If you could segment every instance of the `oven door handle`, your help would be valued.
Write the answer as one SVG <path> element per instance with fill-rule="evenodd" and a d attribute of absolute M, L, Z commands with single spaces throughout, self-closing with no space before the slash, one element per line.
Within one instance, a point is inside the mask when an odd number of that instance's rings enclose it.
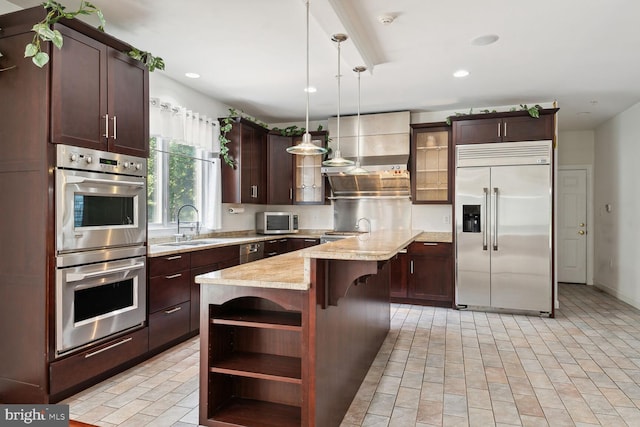
<path fill-rule="evenodd" d="M 146 265 L 143 263 L 137 263 L 127 266 L 114 268 L 95 272 L 85 273 L 68 273 L 66 276 L 66 283 L 80 281 L 89 278 L 104 276 L 114 273 L 119 272 L 139 269 L 144 267 Z"/>
<path fill-rule="evenodd" d="M 122 185 L 134 187 L 144 187 L 144 182 L 140 182 L 119 180 L 104 179 L 94 178 L 81 177 L 77 176 L 68 176 L 66 180 L 69 184 L 88 183 L 106 184 L 113 185 Z"/>

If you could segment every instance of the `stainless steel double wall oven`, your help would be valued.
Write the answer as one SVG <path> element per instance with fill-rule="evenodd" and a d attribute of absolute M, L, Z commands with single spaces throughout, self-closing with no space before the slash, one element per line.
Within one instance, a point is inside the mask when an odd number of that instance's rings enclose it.
<path fill-rule="evenodd" d="M 57 145 L 55 179 L 56 271 L 56 356 L 65 355 L 105 337 L 143 324 L 146 318 L 146 241 L 147 235 L 146 188 L 147 160 L 143 158 L 64 145 Z"/>

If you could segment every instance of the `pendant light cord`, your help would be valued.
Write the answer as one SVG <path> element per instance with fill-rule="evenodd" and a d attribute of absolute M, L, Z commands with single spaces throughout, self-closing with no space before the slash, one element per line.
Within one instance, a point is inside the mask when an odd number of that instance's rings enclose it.
<path fill-rule="evenodd" d="M 309 114 L 310 92 L 309 84 L 310 80 L 309 65 L 310 61 L 309 50 L 309 33 L 310 15 L 310 11 L 309 0 L 307 0 L 306 3 L 306 90 L 306 113 L 305 134 L 309 136 Z M 305 138 L 309 141 L 311 140 L 310 136 Z M 305 139 L 303 136 L 303 142 Z"/>

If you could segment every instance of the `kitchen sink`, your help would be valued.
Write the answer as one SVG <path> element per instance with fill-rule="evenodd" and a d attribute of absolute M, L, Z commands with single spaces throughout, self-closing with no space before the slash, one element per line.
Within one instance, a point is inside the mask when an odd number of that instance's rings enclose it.
<path fill-rule="evenodd" d="M 196 246 L 209 245 L 223 242 L 225 239 L 202 239 L 200 240 L 191 240 L 178 242 L 162 243 L 158 244 L 158 246 L 169 246 L 173 247 L 186 246 Z"/>

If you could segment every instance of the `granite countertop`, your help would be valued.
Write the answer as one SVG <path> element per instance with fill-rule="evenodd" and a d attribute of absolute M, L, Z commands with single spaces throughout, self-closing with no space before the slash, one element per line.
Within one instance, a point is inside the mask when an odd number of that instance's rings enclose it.
<path fill-rule="evenodd" d="M 379 231 L 351 237 L 277 256 L 233 267 L 196 276 L 196 282 L 204 285 L 209 284 L 260 287 L 301 290 L 308 290 L 310 285 L 310 258 L 327 259 L 376 261 L 389 259 L 402 249 L 422 233 L 418 230 L 403 230 L 401 231 Z"/>
<path fill-rule="evenodd" d="M 447 243 L 452 243 L 452 232 L 429 232 L 425 231 L 420 234 L 414 241 L 421 242 Z"/>
<path fill-rule="evenodd" d="M 304 249 L 300 251 L 302 256 L 308 258 L 330 259 L 353 260 L 368 260 L 375 261 L 386 260 L 390 258 L 413 241 L 422 234 L 422 230 L 402 230 L 396 231 L 383 230 L 370 233 L 364 233 L 359 235 Z"/>
<path fill-rule="evenodd" d="M 249 243 L 274 240 L 284 238 L 312 238 L 319 239 L 323 232 L 322 230 L 300 230 L 300 232 L 295 234 L 289 234 L 263 235 L 242 233 L 214 236 L 179 242 L 167 241 L 160 241 L 156 243 L 148 244 L 147 257 L 155 257 L 183 253 L 212 248 Z"/>

